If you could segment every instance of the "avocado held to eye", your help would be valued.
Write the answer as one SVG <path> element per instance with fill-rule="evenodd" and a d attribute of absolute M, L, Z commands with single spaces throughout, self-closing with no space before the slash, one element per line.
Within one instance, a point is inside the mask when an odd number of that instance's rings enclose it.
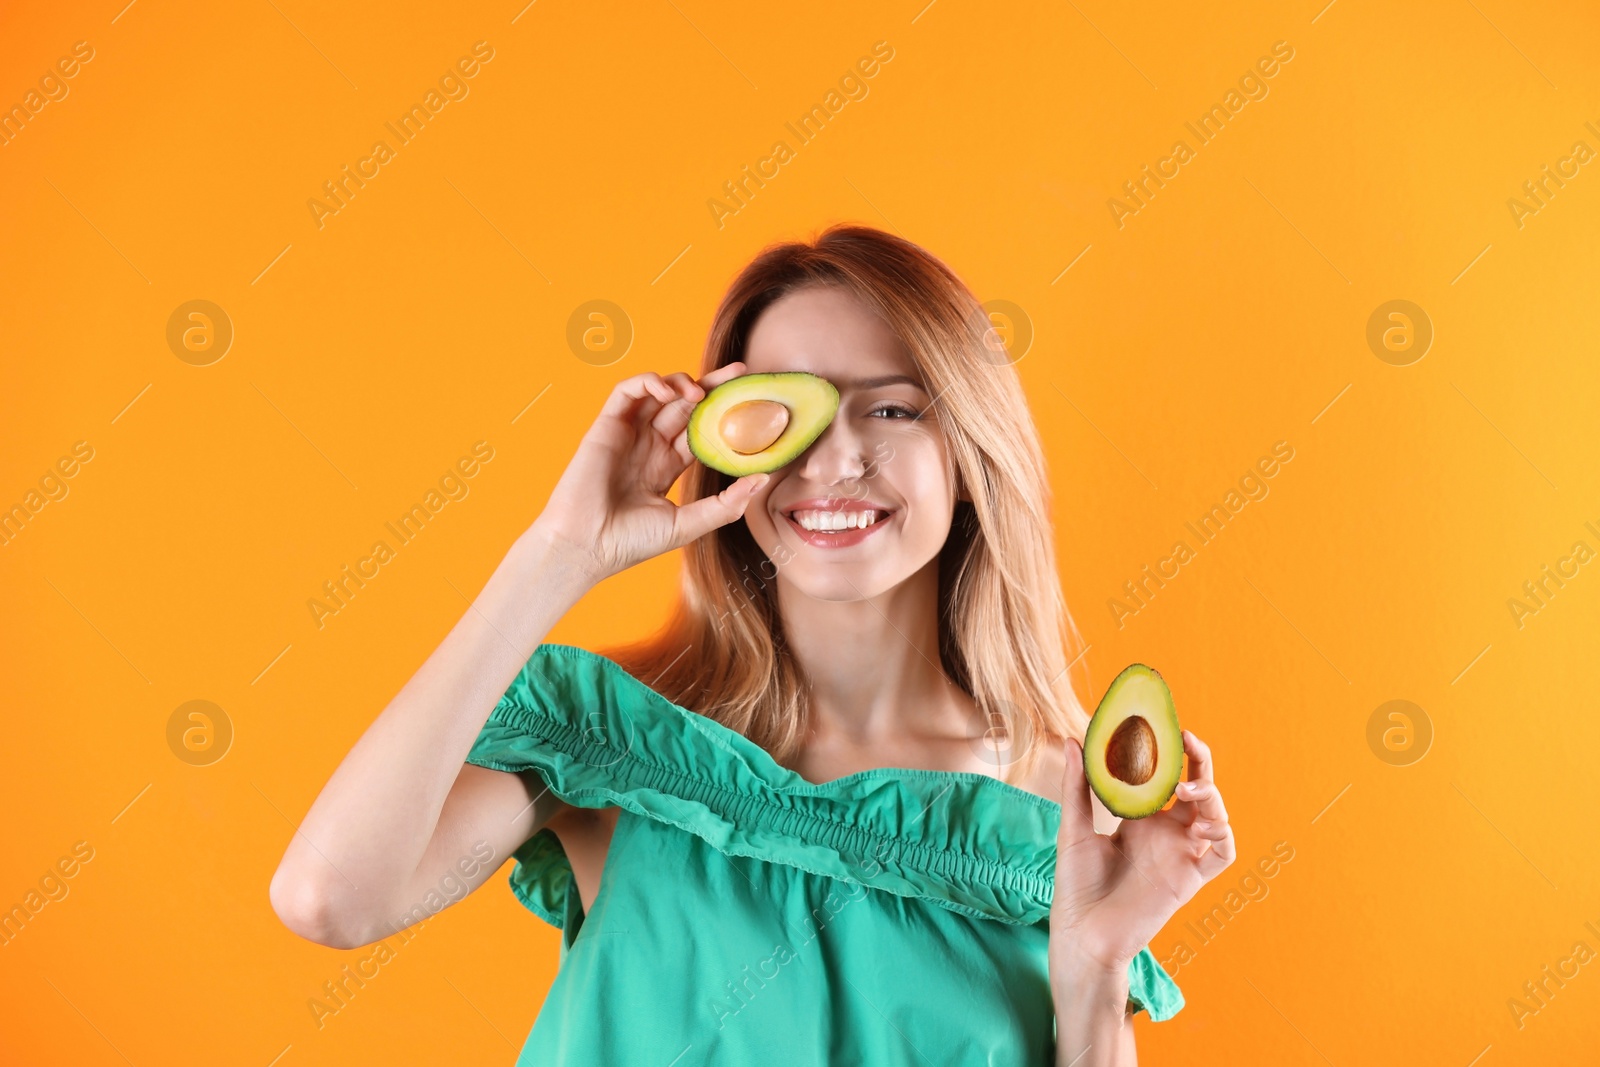
<path fill-rule="evenodd" d="M 1183 759 L 1183 740 L 1170 691 L 1158 672 L 1140 663 L 1128 666 L 1111 684 L 1088 724 L 1083 743 L 1085 773 L 1091 788 L 1110 812 L 1121 818 L 1140 819 L 1159 811 L 1174 792 L 1180 778 Z"/>
<path fill-rule="evenodd" d="M 773 471 L 791 462 L 819 436 L 837 414 L 840 396 L 834 385 L 822 377 L 804 372 L 742 374 L 713 388 L 693 409 L 687 427 L 688 443 L 693 454 L 708 467 L 735 477 Z"/>

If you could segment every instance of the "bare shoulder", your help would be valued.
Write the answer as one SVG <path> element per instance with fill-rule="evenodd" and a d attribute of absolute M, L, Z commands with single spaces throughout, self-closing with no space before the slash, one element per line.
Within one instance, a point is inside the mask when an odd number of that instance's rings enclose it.
<path fill-rule="evenodd" d="M 1026 781 L 1016 783 L 1021 788 L 1059 803 L 1062 798 L 1062 782 L 1065 772 L 1067 739 L 1063 737 L 1042 738 L 1035 747 L 1035 763 Z"/>

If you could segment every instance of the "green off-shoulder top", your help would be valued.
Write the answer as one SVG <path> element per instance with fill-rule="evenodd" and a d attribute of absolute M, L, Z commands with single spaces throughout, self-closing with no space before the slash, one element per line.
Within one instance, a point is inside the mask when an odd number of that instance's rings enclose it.
<path fill-rule="evenodd" d="M 563 931 L 558 970 L 517 1064 L 684 1067 L 692 1065 L 1047 1065 L 1055 1054 L 1054 1010 L 1046 965 L 1060 805 L 984 774 L 883 767 L 816 784 L 777 763 L 763 748 L 728 727 L 666 699 L 604 656 L 571 645 L 543 644 L 494 708 L 467 761 L 507 772 L 536 771 L 554 794 L 575 807 L 621 807 L 594 907 L 585 914 L 563 846 L 551 830 L 541 829 L 516 852 L 510 887 L 528 909 Z M 1130 999 L 1153 1020 L 1167 1020 L 1184 1005 L 1179 988 L 1146 947 L 1129 964 Z"/>

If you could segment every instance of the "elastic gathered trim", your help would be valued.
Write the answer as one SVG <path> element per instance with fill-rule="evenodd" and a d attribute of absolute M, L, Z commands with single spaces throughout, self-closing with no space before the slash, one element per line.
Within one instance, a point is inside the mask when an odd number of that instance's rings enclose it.
<path fill-rule="evenodd" d="M 587 766 L 601 768 L 632 786 L 700 804 L 742 829 L 758 828 L 832 850 L 846 856 L 860 856 L 940 878 L 980 884 L 1049 900 L 1053 891 L 1053 882 L 986 858 L 911 841 L 782 804 L 778 793 L 768 796 L 745 794 L 649 760 L 639 754 L 588 741 L 580 730 L 528 709 L 505 703 L 491 717 L 548 741 L 565 754 Z"/>

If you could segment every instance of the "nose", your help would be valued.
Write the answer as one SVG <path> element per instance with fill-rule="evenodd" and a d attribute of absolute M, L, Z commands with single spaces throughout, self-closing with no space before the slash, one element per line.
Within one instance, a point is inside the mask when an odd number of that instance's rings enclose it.
<path fill-rule="evenodd" d="M 842 417 L 842 411 L 798 459 L 798 470 L 805 480 L 830 487 L 841 487 L 860 480 L 866 473 L 865 444 L 859 433 L 851 425 L 851 420 Z"/>

